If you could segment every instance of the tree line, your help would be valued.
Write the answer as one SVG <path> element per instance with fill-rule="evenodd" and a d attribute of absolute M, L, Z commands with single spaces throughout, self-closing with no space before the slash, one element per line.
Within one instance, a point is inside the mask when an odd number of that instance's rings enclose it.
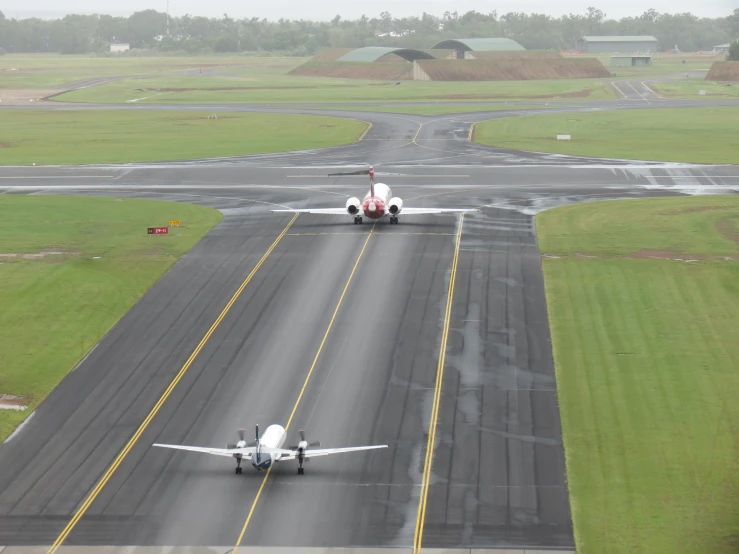
<path fill-rule="evenodd" d="M 527 49 L 574 49 L 577 38 L 584 35 L 651 35 L 658 38 L 661 50 L 677 46 L 682 51 L 710 50 L 715 46 L 739 39 L 739 8 L 725 18 L 700 18 L 689 13 L 665 14 L 651 9 L 636 17 L 609 19 L 603 11 L 590 7 L 585 14 L 571 14 L 560 17 L 512 12 L 502 15 L 472 11 L 462 14 L 450 11 L 439 17 L 424 13 L 419 17 L 396 18 L 386 11 L 376 18 L 343 19 L 337 15 L 332 21 L 312 21 L 281 19 L 277 21 L 255 18 L 234 19 L 225 14 L 220 18 L 193 16 L 171 17 L 155 10 L 139 11 L 126 18 L 107 15 L 68 15 L 60 19 L 7 19 L 0 11 L 0 51 L 19 53 L 59 52 L 67 54 L 102 53 L 109 52 L 109 43 L 129 43 L 131 48 L 151 51 L 190 54 L 216 52 L 259 52 L 292 55 L 311 55 L 324 48 L 352 48 L 366 46 L 402 46 L 414 48 L 429 48 L 438 41 L 451 38 L 502 37 L 514 39 Z"/>

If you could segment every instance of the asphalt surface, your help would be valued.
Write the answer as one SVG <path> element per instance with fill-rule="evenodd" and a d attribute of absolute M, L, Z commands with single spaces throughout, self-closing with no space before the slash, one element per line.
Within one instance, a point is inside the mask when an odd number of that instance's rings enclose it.
<path fill-rule="evenodd" d="M 423 117 L 361 112 L 374 126 L 361 143 L 332 149 L 219 160 L 115 166 L 0 168 L 0 194 L 85 194 L 170 199 L 213 206 L 223 211 L 225 219 L 174 267 L 136 305 L 0 449 L 0 545 L 51 544 L 146 417 L 236 291 L 291 220 L 290 214 L 270 214 L 272 207 L 343 206 L 347 197 L 363 193 L 366 177 L 327 177 L 328 173 L 374 163 L 377 177 L 410 206 L 481 207 L 464 218 L 423 539 L 424 548 L 540 547 L 573 549 L 573 538 L 545 300 L 533 215 L 542 209 L 574 202 L 663 195 L 737 192 L 739 173 L 734 167 L 590 159 L 485 148 L 468 142 L 470 123 L 506 113 Z M 350 219 L 300 215 L 269 254 L 67 539 L 64 545 L 235 545 L 254 505 L 242 545 L 300 547 L 412 546 L 457 227 L 457 216 L 401 217 L 400 225 L 353 226 Z M 389 449 L 312 460 L 301 477 L 292 462 L 275 467 L 260 493 L 263 476 L 246 467 L 242 476 L 233 475 L 233 460 L 150 448 L 155 441 L 219 447 L 235 440 L 237 428 L 286 423 L 296 408 L 288 434 L 294 440 L 300 427 L 325 447 L 386 443 Z M 571 109 L 609 109 L 619 105 L 605 104 Z M 179 106 L 136 106 L 145 109 L 183 109 Z"/>

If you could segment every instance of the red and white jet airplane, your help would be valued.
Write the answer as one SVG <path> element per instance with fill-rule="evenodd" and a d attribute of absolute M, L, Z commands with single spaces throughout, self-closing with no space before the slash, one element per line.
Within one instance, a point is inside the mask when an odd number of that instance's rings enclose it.
<path fill-rule="evenodd" d="M 357 197 L 349 198 L 346 202 L 345 208 L 278 209 L 271 212 L 293 212 L 332 215 L 348 215 L 353 216 L 355 224 L 361 224 L 364 216 L 375 221 L 389 215 L 389 223 L 398 224 L 398 216 L 402 213 L 408 215 L 439 214 L 448 213 L 460 213 L 480 210 L 476 209 L 446 208 L 420 208 L 404 207 L 402 199 L 393 196 L 390 187 L 383 183 L 374 184 L 374 171 L 372 165 L 368 170 L 352 174 L 368 174 L 370 178 L 370 189 L 361 202 Z"/>

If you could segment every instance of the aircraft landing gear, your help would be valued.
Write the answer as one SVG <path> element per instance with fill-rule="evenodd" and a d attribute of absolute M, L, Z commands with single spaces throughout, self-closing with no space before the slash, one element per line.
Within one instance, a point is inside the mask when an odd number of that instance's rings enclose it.
<path fill-rule="evenodd" d="M 354 224 L 362 224 L 362 217 L 360 216 L 355 216 L 354 219 Z"/>
<path fill-rule="evenodd" d="M 300 475 L 304 475 L 304 470 L 303 466 L 304 458 L 304 450 L 301 448 L 299 448 L 297 456 L 298 464 L 299 462 L 298 474 Z"/>
<path fill-rule="evenodd" d="M 236 467 L 235 470 L 235 474 L 242 474 L 242 468 L 240 467 Z"/>
<path fill-rule="evenodd" d="M 398 224 L 398 217 L 396 216 L 390 216 L 389 224 Z"/>
<path fill-rule="evenodd" d="M 237 466 L 235 469 L 235 474 L 242 474 L 241 462 L 241 458 L 237 458 Z"/>

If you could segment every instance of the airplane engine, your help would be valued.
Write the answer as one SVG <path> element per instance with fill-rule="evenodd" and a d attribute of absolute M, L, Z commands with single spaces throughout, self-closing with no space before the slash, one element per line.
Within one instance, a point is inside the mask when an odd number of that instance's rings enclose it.
<path fill-rule="evenodd" d="M 347 200 L 346 205 L 346 209 L 348 214 L 355 215 L 360 211 L 361 203 L 359 199 L 354 197 Z"/>
<path fill-rule="evenodd" d="M 401 199 L 397 197 L 395 197 L 390 200 L 388 209 L 391 215 L 397 215 L 402 211 L 403 203 Z"/>

